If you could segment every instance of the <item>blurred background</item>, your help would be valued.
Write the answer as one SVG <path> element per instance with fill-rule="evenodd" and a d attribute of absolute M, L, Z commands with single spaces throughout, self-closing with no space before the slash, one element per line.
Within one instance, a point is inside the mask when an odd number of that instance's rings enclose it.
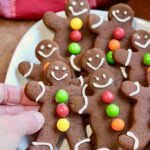
<path fill-rule="evenodd" d="M 42 17 L 44 12 L 47 11 L 54 11 L 56 12 L 64 10 L 64 1 L 66 0 L 0 0 L 0 82 L 4 82 L 5 77 L 10 60 L 15 49 L 17 45 L 21 38 L 28 29 L 38 20 Z M 131 6 L 135 12 L 135 16 L 146 20 L 150 21 L 150 0 L 97 0 L 88 0 L 90 4 L 91 8 L 101 10 L 108 10 L 112 4 L 123 2 Z"/>

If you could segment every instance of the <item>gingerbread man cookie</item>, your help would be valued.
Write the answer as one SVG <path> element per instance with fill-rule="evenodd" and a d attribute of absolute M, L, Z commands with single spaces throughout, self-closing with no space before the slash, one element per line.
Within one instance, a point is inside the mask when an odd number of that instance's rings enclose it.
<path fill-rule="evenodd" d="M 67 16 L 67 18 L 63 18 L 59 16 L 52 12 L 48 12 L 44 14 L 43 20 L 46 26 L 50 29 L 54 30 L 55 32 L 54 42 L 55 41 L 56 41 L 60 47 L 60 51 L 63 57 L 64 56 L 70 56 L 70 52 L 72 54 L 79 54 L 80 52 L 93 47 L 93 45 L 95 37 L 94 33 L 91 33 L 88 28 L 88 20 L 90 11 L 90 7 L 87 0 L 68 0 L 65 6 L 65 12 Z"/>
<path fill-rule="evenodd" d="M 90 139 L 86 137 L 86 133 L 84 128 L 84 124 L 83 117 L 82 117 L 77 114 L 76 114 L 69 110 L 69 108 L 67 104 L 70 99 L 78 95 L 82 95 L 82 87 L 71 84 L 71 74 L 69 66 L 67 65 L 62 61 L 55 61 L 50 64 L 46 70 L 45 75 L 45 77 L 49 82 L 51 86 L 45 86 L 42 82 L 38 82 L 32 81 L 27 84 L 25 88 L 25 92 L 28 98 L 41 104 L 41 108 L 40 110 L 43 115 L 44 115 L 45 119 L 45 123 L 43 127 L 39 133 L 36 139 L 32 144 L 32 146 L 28 149 L 31 150 L 53 150 L 56 146 L 61 135 L 66 134 L 69 145 L 71 150 L 89 150 L 91 149 L 90 144 Z"/>
<path fill-rule="evenodd" d="M 44 81 L 44 73 L 43 73 L 47 66 L 50 62 L 50 61 L 54 61 L 58 59 L 58 60 L 62 60 L 67 62 L 67 60 L 66 60 L 60 55 L 60 51 L 58 46 L 55 42 L 48 40 L 42 40 L 37 46 L 35 52 L 35 54 L 37 58 L 40 62 L 40 64 L 34 64 L 33 62 L 29 62 L 25 61 L 26 62 L 21 62 L 18 67 L 19 72 L 25 77 L 23 78 L 28 78 L 37 81 Z"/>
<path fill-rule="evenodd" d="M 84 84 L 82 93 L 82 97 L 80 96 L 74 98 L 74 99 L 70 100 L 70 106 L 73 111 L 79 114 L 88 114 L 89 116 L 89 122 L 93 132 L 93 137 L 95 137 L 92 144 L 94 145 L 94 149 L 102 150 L 106 149 L 115 150 L 119 149 L 119 146 L 117 142 L 118 136 L 119 135 L 121 131 L 126 131 L 128 128 L 130 123 L 129 120 L 131 105 L 125 101 L 126 97 L 121 93 L 120 89 L 122 81 L 123 80 L 120 81 L 117 77 L 116 79 L 117 74 L 113 74 L 110 70 L 110 68 L 108 65 L 104 65 L 97 70 L 90 73 L 88 77 L 87 83 Z M 95 62 L 99 60 L 93 60 L 93 64 L 91 60 L 93 59 L 87 59 L 90 60 L 91 65 L 87 64 L 84 63 L 84 69 L 91 70 L 89 69 L 93 68 L 92 71 L 95 67 L 99 66 L 94 63 Z M 92 93 L 88 94 L 89 89 L 93 91 Z M 103 59 L 103 55 L 99 55 L 99 59 L 101 56 Z M 83 57 L 86 59 L 89 57 Z M 95 56 L 92 57 L 95 58 Z M 92 64 L 93 67 L 91 67 Z"/>
<path fill-rule="evenodd" d="M 105 52 L 105 53 L 109 50 L 115 51 L 116 49 L 123 48 L 128 48 L 130 45 L 131 44 L 130 39 L 133 33 L 134 33 L 134 29 L 132 27 L 132 22 L 134 15 L 134 13 L 132 9 L 128 5 L 121 3 L 122 4 L 118 4 L 111 7 L 108 13 L 108 16 L 109 20 L 107 21 L 106 22 L 103 18 L 93 14 L 90 15 L 89 24 L 91 31 L 92 31 L 97 34 L 97 37 L 95 41 L 94 47 L 99 48 Z"/>
<path fill-rule="evenodd" d="M 130 98 L 126 99 L 128 100 L 132 103 L 134 103 L 133 112 L 133 122 L 131 127 L 127 133 L 119 136 L 119 142 L 122 147 L 126 149 L 141 150 L 145 148 L 148 144 L 150 140 L 150 125 L 149 127 L 150 119 L 149 115 L 150 113 L 150 73 L 148 73 L 147 78 L 149 87 L 145 87 L 139 84 L 139 82 L 125 81 L 122 86 L 121 88 L 124 94 Z"/>
<path fill-rule="evenodd" d="M 143 30 L 140 30 L 133 34 L 132 39 L 132 44 L 134 48 L 133 50 L 129 48 L 128 50 L 121 49 L 114 52 L 114 58 L 116 62 L 117 63 L 118 63 L 125 66 L 126 67 L 128 71 L 125 72 L 126 76 L 128 76 L 128 79 L 132 81 L 137 81 L 144 85 L 146 85 L 146 81 L 145 79 L 147 66 L 149 66 L 150 64 L 150 33 L 147 32 Z"/>

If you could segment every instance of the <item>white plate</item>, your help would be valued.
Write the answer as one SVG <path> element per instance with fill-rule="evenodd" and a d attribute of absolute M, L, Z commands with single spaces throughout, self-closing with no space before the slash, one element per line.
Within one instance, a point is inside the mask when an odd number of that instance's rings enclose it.
<path fill-rule="evenodd" d="M 34 52 L 35 50 L 36 45 L 42 40 L 45 39 L 53 39 L 53 32 L 52 32 L 48 29 L 46 27 L 43 23 L 42 21 L 39 21 L 28 30 L 28 31 L 23 37 L 19 43 L 15 51 L 9 66 L 6 77 L 5 82 L 5 83 L 18 86 L 18 85 L 22 85 L 22 87 L 25 83 L 25 81 L 22 76 L 18 73 L 17 68 L 19 63 L 25 60 L 27 61 L 31 61 L 37 63 L 39 63 L 35 56 Z M 150 22 L 140 19 L 136 18 L 134 20 L 133 27 L 136 29 L 143 29 L 149 31 L 150 31 Z M 103 18 L 107 19 L 107 12 L 103 11 L 101 11 L 93 10 L 90 12 L 98 15 L 103 16 Z M 28 145 L 28 141 L 27 138 L 23 138 L 23 140 L 21 143 L 19 150 L 25 150 L 27 145 Z M 63 17 L 65 17 L 65 13 L 63 12 L 61 12 L 57 14 Z M 64 145 L 62 146 L 64 150 L 64 146 L 66 150 L 66 148 Z"/>

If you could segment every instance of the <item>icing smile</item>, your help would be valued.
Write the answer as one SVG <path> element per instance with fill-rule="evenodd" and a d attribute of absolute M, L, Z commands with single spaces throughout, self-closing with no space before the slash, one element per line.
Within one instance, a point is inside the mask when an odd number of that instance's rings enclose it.
<path fill-rule="evenodd" d="M 76 12 L 71 5 L 70 7 L 69 5 L 69 10 L 70 10 L 73 16 L 79 16 L 85 14 L 88 10 L 89 9 L 85 8 L 80 11 Z"/>
<path fill-rule="evenodd" d="M 47 54 L 45 54 L 41 51 L 42 50 L 38 51 L 39 55 L 40 55 L 45 58 L 47 58 L 51 56 L 56 50 L 57 50 L 59 49 L 55 47 L 51 50 L 53 51 L 51 51 Z"/>
<path fill-rule="evenodd" d="M 59 77 L 61 78 L 56 77 L 55 73 L 52 71 L 51 74 L 54 79 L 58 81 L 65 79 L 68 75 L 66 72 L 62 77 Z"/>
<path fill-rule="evenodd" d="M 113 9 L 112 14 L 116 19 L 117 20 L 120 22 L 126 22 L 130 20 L 132 18 L 129 16 L 123 19 L 119 17 L 118 16 L 115 10 L 114 11 Z"/>
<path fill-rule="evenodd" d="M 99 65 L 96 67 L 94 67 L 91 63 L 87 62 L 87 66 L 94 70 L 98 70 L 103 64 L 105 60 L 103 57 L 100 61 Z"/>
<path fill-rule="evenodd" d="M 147 48 L 148 47 L 150 43 L 150 39 L 144 44 L 142 44 L 136 41 L 135 42 L 136 45 L 142 48 Z"/>
<path fill-rule="evenodd" d="M 96 88 L 101 88 L 99 89 L 104 88 L 105 88 L 112 84 L 113 83 L 113 79 L 111 78 L 109 78 L 108 82 L 106 84 L 100 85 L 102 84 L 93 83 L 93 86 Z"/>

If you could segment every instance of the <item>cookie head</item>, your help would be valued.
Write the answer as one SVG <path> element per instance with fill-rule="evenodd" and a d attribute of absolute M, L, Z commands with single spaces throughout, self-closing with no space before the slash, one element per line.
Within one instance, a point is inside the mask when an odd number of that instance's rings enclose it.
<path fill-rule="evenodd" d="M 95 72 L 90 76 L 89 85 L 94 91 L 105 90 L 107 89 L 114 84 L 114 77 L 112 73 L 107 69 L 102 68 L 100 69 L 99 70 Z"/>
<path fill-rule="evenodd" d="M 132 9 L 128 5 L 124 4 L 119 4 L 112 6 L 109 11 L 109 19 L 111 20 L 115 20 L 120 23 L 132 22 L 133 16 L 134 18 L 134 13 Z"/>
<path fill-rule="evenodd" d="M 55 61 L 51 63 L 50 64 L 47 69 L 46 72 L 45 77 L 48 82 L 52 84 L 62 84 L 60 85 L 64 84 L 68 84 L 70 83 L 71 75 L 70 69 L 69 66 L 64 63 L 65 62 L 59 61 Z"/>
<path fill-rule="evenodd" d="M 95 48 L 91 49 L 85 52 L 85 53 L 82 58 L 82 67 L 85 71 L 90 72 L 96 71 L 101 67 L 102 67 L 105 61 L 105 57 L 103 51 L 102 51 L 98 49 Z"/>
<path fill-rule="evenodd" d="M 55 54 L 58 50 L 58 46 L 55 42 L 48 40 L 44 40 L 42 41 L 37 45 L 36 50 L 36 56 L 40 61 L 44 59 L 48 59 L 54 55 L 54 52 Z"/>
<path fill-rule="evenodd" d="M 86 14 L 89 14 L 90 8 L 90 7 L 87 0 L 68 0 L 65 7 L 65 11 L 68 17 L 75 17 L 82 16 Z"/>
<path fill-rule="evenodd" d="M 150 33 L 147 32 L 143 30 L 141 30 L 137 31 L 137 32 L 133 34 L 132 39 L 132 43 L 134 47 L 137 51 L 140 49 L 147 49 L 149 47 L 150 50 Z"/>

